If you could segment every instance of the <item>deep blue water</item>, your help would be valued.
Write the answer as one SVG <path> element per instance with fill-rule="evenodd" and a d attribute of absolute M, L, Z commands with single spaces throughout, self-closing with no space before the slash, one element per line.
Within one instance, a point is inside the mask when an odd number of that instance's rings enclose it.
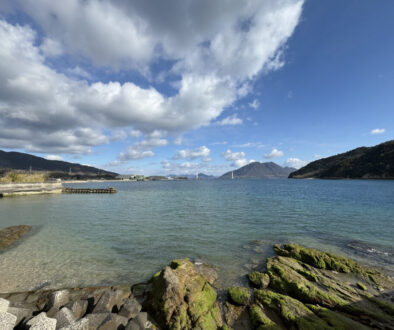
<path fill-rule="evenodd" d="M 218 285 L 228 285 L 236 283 L 252 268 L 262 266 L 265 257 L 272 255 L 272 244 L 291 241 L 349 256 L 365 263 L 382 267 L 390 272 L 394 272 L 394 181 L 336 180 L 245 179 L 241 180 L 128 182 L 74 184 L 70 186 L 100 187 L 113 186 L 118 190 L 118 194 L 86 195 L 75 195 L 71 194 L 6 198 L 0 199 L 0 227 L 18 224 L 33 225 L 33 231 L 17 245 L 6 250 L 0 254 L 0 292 L 30 289 L 45 284 L 49 287 L 57 287 L 121 283 L 134 283 L 146 280 L 155 272 L 174 258 L 188 257 L 194 260 L 199 259 L 217 266 L 221 279 Z"/>

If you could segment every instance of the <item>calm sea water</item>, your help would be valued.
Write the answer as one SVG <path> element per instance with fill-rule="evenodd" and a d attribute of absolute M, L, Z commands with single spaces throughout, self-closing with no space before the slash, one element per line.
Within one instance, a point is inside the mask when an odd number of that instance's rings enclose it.
<path fill-rule="evenodd" d="M 175 258 L 187 257 L 215 265 L 220 275 L 219 286 L 227 286 L 242 281 L 242 276 L 254 268 L 262 267 L 265 258 L 273 254 L 272 244 L 291 241 L 345 255 L 369 264 L 385 268 L 390 273 L 394 273 L 394 181 L 333 181 L 329 180 L 246 179 L 240 180 L 93 183 L 68 185 L 76 187 L 98 187 L 115 186 L 119 193 L 110 195 L 49 195 L 9 198 L 0 199 L 0 227 L 21 224 L 33 225 L 33 231 L 17 244 L 0 253 L 0 292 L 27 290 L 43 286 L 53 288 L 108 284 L 135 283 L 147 280 L 159 269 Z"/>

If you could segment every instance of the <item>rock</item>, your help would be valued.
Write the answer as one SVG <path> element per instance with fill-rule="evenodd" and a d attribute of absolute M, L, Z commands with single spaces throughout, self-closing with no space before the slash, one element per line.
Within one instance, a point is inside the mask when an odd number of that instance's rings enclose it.
<path fill-rule="evenodd" d="M 127 325 L 128 321 L 128 319 L 122 316 L 115 314 L 111 313 L 105 318 L 103 322 L 97 329 L 98 330 L 106 330 L 119 329 L 120 326 L 123 326 L 123 328 Z"/>
<path fill-rule="evenodd" d="M 367 287 L 362 283 L 361 282 L 357 282 L 356 284 L 358 288 L 364 291 L 367 291 Z"/>
<path fill-rule="evenodd" d="M 278 325 L 269 318 L 258 305 L 255 304 L 250 307 L 249 313 L 252 324 L 255 329 L 266 328 L 268 328 L 272 330 L 277 329 L 281 329 Z"/>
<path fill-rule="evenodd" d="M 84 318 L 72 324 L 72 325 L 61 328 L 60 330 L 89 330 L 89 320 L 85 318 Z"/>
<path fill-rule="evenodd" d="M 125 292 L 122 290 L 113 290 L 109 289 L 104 292 L 98 301 L 96 305 L 93 310 L 93 313 L 110 313 L 112 312 L 115 305 L 118 311 L 120 307 L 123 303 L 125 299 L 127 299 L 130 294 L 129 292 Z"/>
<path fill-rule="evenodd" d="M 141 311 L 142 307 L 137 300 L 133 298 L 133 299 L 128 298 L 124 303 L 120 310 L 118 314 L 128 319 L 136 317 L 139 312 Z"/>
<path fill-rule="evenodd" d="M 60 329 L 60 328 L 69 326 L 75 323 L 75 318 L 72 312 L 69 308 L 65 307 L 64 307 L 56 313 L 54 317 L 57 321 L 56 329 Z"/>
<path fill-rule="evenodd" d="M 1 298 L 0 299 L 0 312 L 7 312 L 9 305 L 10 304 L 8 300 Z"/>
<path fill-rule="evenodd" d="M 239 329 L 249 329 L 252 327 L 251 326 L 246 306 L 242 306 L 234 305 L 227 301 L 226 301 L 223 306 L 222 308 L 225 320 L 228 326 L 230 326 Z"/>
<path fill-rule="evenodd" d="M 43 312 L 29 320 L 26 324 L 28 329 L 31 330 L 55 330 L 56 328 L 56 323 L 57 323 L 56 319 L 50 318 L 48 318 L 45 312 Z"/>
<path fill-rule="evenodd" d="M 259 288 L 263 289 L 268 287 L 270 279 L 268 274 L 260 272 L 254 271 L 256 272 L 249 273 L 248 276 L 249 281 L 256 287 Z"/>
<path fill-rule="evenodd" d="M 10 313 L 0 311 L 0 329 L 3 330 L 12 330 L 16 324 L 17 319 L 18 318 Z"/>
<path fill-rule="evenodd" d="M 69 291 L 67 290 L 61 290 L 53 292 L 52 292 L 47 305 L 46 307 L 47 311 L 51 310 L 58 310 L 69 302 Z"/>
<path fill-rule="evenodd" d="M 228 289 L 228 295 L 231 302 L 237 305 L 244 305 L 248 304 L 251 295 L 249 289 L 244 287 L 232 287 Z"/>
<path fill-rule="evenodd" d="M 151 324 L 147 317 L 147 313 L 143 312 L 141 312 L 132 320 L 130 321 L 125 330 L 142 330 L 149 329 L 151 326 Z"/>
<path fill-rule="evenodd" d="M 18 325 L 18 324 L 32 316 L 33 312 L 34 311 L 28 308 L 16 307 L 9 307 L 8 309 L 8 313 L 10 313 L 17 317 L 16 321 L 16 325 Z"/>
<path fill-rule="evenodd" d="M 142 283 L 140 283 L 133 286 L 132 287 L 132 293 L 134 297 L 139 297 L 137 298 L 143 297 L 148 287 L 148 284 Z"/>
<path fill-rule="evenodd" d="M 77 320 L 83 317 L 85 314 L 87 310 L 88 306 L 88 301 L 86 300 L 79 300 L 71 302 L 70 302 L 64 306 L 70 309 L 75 319 Z"/>
<path fill-rule="evenodd" d="M 96 330 L 102 323 L 103 325 L 104 320 L 108 317 L 110 313 L 96 313 L 94 314 L 89 314 L 84 317 L 84 319 L 87 319 L 89 324 L 89 330 Z"/>
<path fill-rule="evenodd" d="M 149 294 L 149 301 L 158 321 L 165 328 L 175 328 L 173 329 L 187 328 L 216 329 L 222 325 L 222 320 L 217 301 L 217 295 L 215 291 L 207 280 L 197 272 L 193 264 L 187 259 L 173 261 L 170 266 L 165 267 L 162 271 L 155 274 L 151 280 L 152 284 L 152 288 Z"/>
<path fill-rule="evenodd" d="M 26 225 L 20 225 L 16 226 L 13 226 L 5 228 L 0 230 L 0 250 L 5 248 L 9 246 L 18 240 L 29 231 L 30 231 L 31 227 Z"/>

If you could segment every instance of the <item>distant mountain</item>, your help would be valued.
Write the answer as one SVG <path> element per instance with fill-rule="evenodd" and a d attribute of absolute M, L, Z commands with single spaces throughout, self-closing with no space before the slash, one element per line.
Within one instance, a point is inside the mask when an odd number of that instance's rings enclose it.
<path fill-rule="evenodd" d="M 216 178 L 215 176 L 211 175 L 207 175 L 203 173 L 198 173 L 198 176 L 199 180 L 211 180 Z"/>
<path fill-rule="evenodd" d="M 54 160 L 48 160 L 44 158 L 35 156 L 29 154 L 17 152 L 7 152 L 0 150 L 0 168 L 10 169 L 25 170 L 29 170 L 30 168 L 34 171 L 41 171 L 60 172 L 69 173 L 71 168 L 71 174 L 80 174 L 100 176 L 117 176 L 117 173 L 105 171 L 94 167 L 82 165 L 80 164 Z"/>
<path fill-rule="evenodd" d="M 219 178 L 231 178 L 233 172 L 234 178 L 287 178 L 291 172 L 295 170 L 294 168 L 286 167 L 282 167 L 273 162 L 267 162 L 263 163 L 257 162 L 253 162 L 236 170 L 227 172 Z"/>
<path fill-rule="evenodd" d="M 330 157 L 321 159 L 310 163 L 304 167 L 290 174 L 288 178 L 308 178 L 357 179 L 394 179 L 394 140 L 392 140 L 373 147 L 361 147 L 347 152 Z"/>

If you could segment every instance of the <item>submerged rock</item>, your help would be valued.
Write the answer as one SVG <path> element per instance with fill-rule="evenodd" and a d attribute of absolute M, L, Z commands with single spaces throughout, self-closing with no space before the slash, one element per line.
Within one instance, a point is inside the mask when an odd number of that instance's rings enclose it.
<path fill-rule="evenodd" d="M 31 230 L 31 227 L 26 225 L 20 225 L 16 226 L 13 226 L 5 228 L 0 230 L 0 250 L 1 250 L 9 246 L 18 240 L 24 235 Z"/>

